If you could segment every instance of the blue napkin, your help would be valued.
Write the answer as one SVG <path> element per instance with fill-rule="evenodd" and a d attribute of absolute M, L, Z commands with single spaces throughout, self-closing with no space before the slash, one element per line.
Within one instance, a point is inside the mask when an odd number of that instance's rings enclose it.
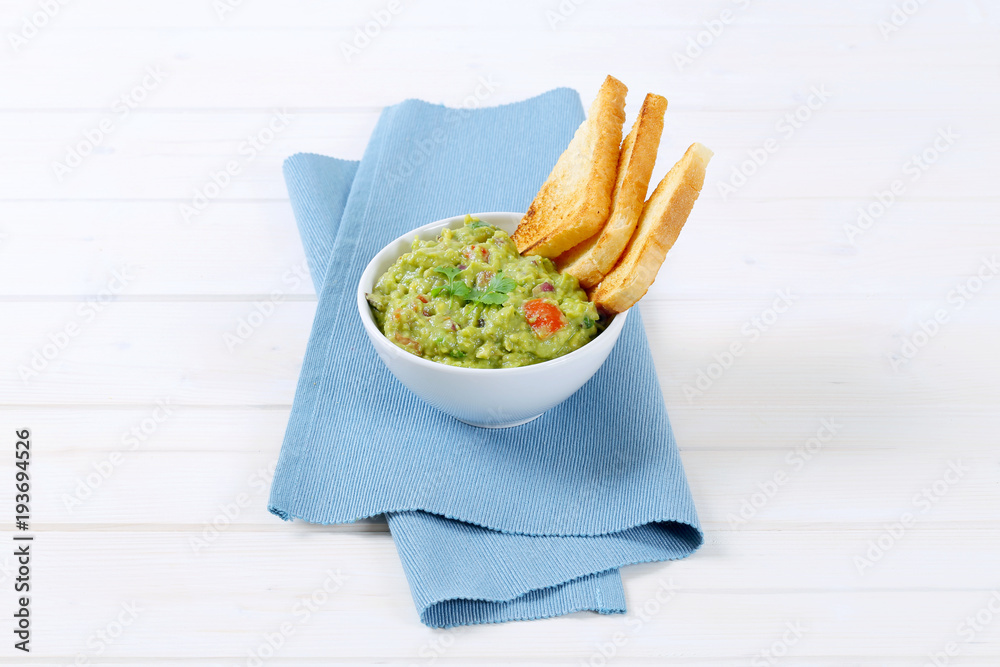
<path fill-rule="evenodd" d="M 577 93 L 560 88 L 522 103 L 465 111 L 411 100 L 384 109 L 360 163 L 304 153 L 288 158 L 284 170 L 290 198 L 320 297 L 271 493 L 269 510 L 280 517 L 329 525 L 385 513 L 422 622 L 433 627 L 542 618 L 583 610 L 624 614 L 626 604 L 618 568 L 626 564 L 683 558 L 699 547 L 703 538 L 663 402 L 639 312 L 632 311 L 613 354 L 593 378 L 571 398 L 531 423 L 510 429 L 482 429 L 466 425 L 430 407 L 399 384 L 377 358 L 360 325 L 353 298 L 363 267 L 386 243 L 410 229 L 451 215 L 495 210 L 524 211 L 585 116 Z"/>

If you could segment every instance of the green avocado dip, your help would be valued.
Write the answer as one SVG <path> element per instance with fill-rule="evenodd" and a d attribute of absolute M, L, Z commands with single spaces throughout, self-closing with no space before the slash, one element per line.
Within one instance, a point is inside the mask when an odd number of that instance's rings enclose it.
<path fill-rule="evenodd" d="M 443 230 L 434 240 L 414 240 L 411 251 L 401 256 L 376 283 L 367 298 L 378 326 L 390 341 L 413 354 L 437 362 L 469 368 L 510 368 L 534 364 L 561 356 L 583 346 L 598 334 L 598 313 L 574 277 L 559 273 L 549 258 L 520 256 L 507 232 L 466 215 L 464 227 Z"/>

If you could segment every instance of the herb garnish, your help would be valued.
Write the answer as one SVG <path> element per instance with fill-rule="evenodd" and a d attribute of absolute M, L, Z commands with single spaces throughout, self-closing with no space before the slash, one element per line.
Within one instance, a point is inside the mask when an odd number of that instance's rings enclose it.
<path fill-rule="evenodd" d="M 472 301 L 483 304 L 493 304 L 498 305 L 505 302 L 509 292 L 516 288 L 516 282 L 512 279 L 503 276 L 502 273 L 496 273 L 491 279 L 484 291 L 473 290 L 474 297 Z"/>
<path fill-rule="evenodd" d="M 448 278 L 448 282 L 443 285 L 437 286 L 431 290 L 431 296 L 436 297 L 442 293 L 464 299 L 467 299 L 471 291 L 464 281 L 456 279 L 461 271 L 456 267 L 435 267 L 434 271 L 444 275 Z"/>
<path fill-rule="evenodd" d="M 431 289 L 431 296 L 436 297 L 440 294 L 450 295 L 467 301 L 484 305 L 501 305 L 508 299 L 508 293 L 516 288 L 516 282 L 498 273 L 492 277 L 484 290 L 471 288 L 458 278 L 460 271 L 457 267 L 442 267 L 434 267 L 434 271 L 445 276 L 449 280 L 444 284 Z"/>

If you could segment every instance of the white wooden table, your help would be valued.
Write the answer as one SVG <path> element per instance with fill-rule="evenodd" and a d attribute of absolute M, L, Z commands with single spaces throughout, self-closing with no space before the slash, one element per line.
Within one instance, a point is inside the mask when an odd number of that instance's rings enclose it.
<path fill-rule="evenodd" d="M 361 2 L 198 0 L 166 2 L 2 0 L 0 9 L 0 425 L 4 540 L 14 537 L 15 430 L 32 431 L 32 664 L 280 665 L 389 664 L 903 665 L 1000 663 L 1000 357 L 999 200 L 1000 6 L 995 0 L 809 3 L 778 0 L 691 2 Z M 381 107 L 411 96 L 456 105 L 512 102 L 565 84 L 589 100 L 607 72 L 629 85 L 629 125 L 645 91 L 660 92 L 670 100 L 655 181 L 695 139 L 716 150 L 705 192 L 642 308 L 680 448 L 707 536 L 707 545 L 686 561 L 625 568 L 630 615 L 577 614 L 552 620 L 434 632 L 420 624 L 384 522 L 328 527 L 281 523 L 264 508 L 316 302 L 282 179 L 280 162 L 296 150 L 359 158 Z M 28 664 L 10 633 L 16 600 L 13 548 L 0 548 L 0 664 Z M 232 160 L 240 172 L 220 188 L 212 180 Z"/>

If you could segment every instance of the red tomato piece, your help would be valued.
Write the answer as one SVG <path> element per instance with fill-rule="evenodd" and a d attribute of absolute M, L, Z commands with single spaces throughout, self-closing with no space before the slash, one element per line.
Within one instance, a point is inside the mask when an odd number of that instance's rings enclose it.
<path fill-rule="evenodd" d="M 557 332 L 565 326 L 567 322 L 562 312 L 554 303 L 541 299 L 533 299 L 524 303 L 523 309 L 526 320 L 538 337 L 544 339 Z"/>

